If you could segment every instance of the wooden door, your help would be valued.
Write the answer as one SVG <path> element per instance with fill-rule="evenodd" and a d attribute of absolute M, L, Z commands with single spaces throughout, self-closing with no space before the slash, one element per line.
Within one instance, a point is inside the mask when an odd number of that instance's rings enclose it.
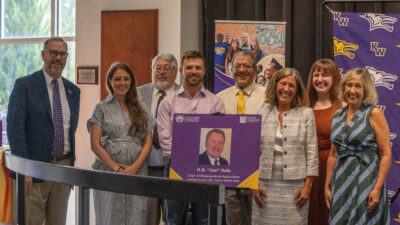
<path fill-rule="evenodd" d="M 130 11 L 102 11 L 101 16 L 101 99 L 104 99 L 108 94 L 106 87 L 106 78 L 108 70 L 111 64 L 117 61 L 128 64 L 132 70 L 135 76 L 137 86 L 151 82 L 151 61 L 154 56 L 158 54 L 158 10 L 134 10 Z"/>

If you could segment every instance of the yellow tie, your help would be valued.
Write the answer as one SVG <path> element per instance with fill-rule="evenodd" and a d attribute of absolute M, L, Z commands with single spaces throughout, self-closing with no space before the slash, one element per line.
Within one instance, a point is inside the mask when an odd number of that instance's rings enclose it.
<path fill-rule="evenodd" d="M 245 114 L 245 108 L 244 95 L 242 91 L 240 91 L 238 92 L 239 96 L 237 104 L 237 114 Z"/>

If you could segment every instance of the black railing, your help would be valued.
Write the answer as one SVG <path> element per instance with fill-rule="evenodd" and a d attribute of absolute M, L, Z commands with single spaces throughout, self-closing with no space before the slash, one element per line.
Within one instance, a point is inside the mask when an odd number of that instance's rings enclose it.
<path fill-rule="evenodd" d="M 220 225 L 222 221 L 222 206 L 224 203 L 224 185 L 218 184 L 210 184 L 145 176 L 133 175 L 128 175 L 117 173 L 85 169 L 74 167 L 57 165 L 30 160 L 13 155 L 9 152 L 5 153 L 5 163 L 6 167 L 17 173 L 16 185 L 17 208 L 17 223 L 20 225 L 25 225 L 25 213 L 24 209 L 25 205 L 24 192 L 24 175 L 50 181 L 59 182 L 79 187 L 78 212 L 78 225 L 89 225 L 89 189 L 101 190 L 143 196 L 188 201 L 209 204 L 209 224 L 216 225 Z"/>

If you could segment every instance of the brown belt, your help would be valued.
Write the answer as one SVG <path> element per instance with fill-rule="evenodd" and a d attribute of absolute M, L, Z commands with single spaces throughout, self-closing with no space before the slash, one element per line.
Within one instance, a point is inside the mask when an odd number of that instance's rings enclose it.
<path fill-rule="evenodd" d="M 58 156 L 52 156 L 52 160 L 59 161 L 61 161 L 67 159 L 71 156 L 71 153 L 70 152 L 64 155 Z"/>

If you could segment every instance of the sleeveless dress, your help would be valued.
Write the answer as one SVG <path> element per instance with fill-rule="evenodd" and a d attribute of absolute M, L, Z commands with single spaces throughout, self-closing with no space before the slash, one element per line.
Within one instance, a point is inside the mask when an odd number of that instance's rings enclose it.
<path fill-rule="evenodd" d="M 143 141 L 147 134 L 152 131 L 155 125 L 154 119 L 149 114 L 149 118 L 146 131 L 142 132 L 136 132 L 135 136 L 129 135 L 129 129 L 131 122 L 128 113 L 123 114 L 119 102 L 110 94 L 105 100 L 97 104 L 92 116 L 88 121 L 88 129 L 92 123 L 102 127 L 102 136 L 100 142 L 110 156 L 115 162 L 127 165 L 132 164 L 138 157 L 141 151 Z M 147 210 L 147 197 L 139 196 L 110 192 L 97 190 L 93 190 L 94 205 L 95 211 L 96 225 L 105 225 L 116 224 L 120 225 L 143 224 L 147 224 L 146 212 Z M 97 157 L 92 165 L 92 169 L 112 172 L 110 168 L 104 165 Z M 147 175 L 147 162 L 144 162 L 141 168 L 137 171 L 136 175 Z"/>
<path fill-rule="evenodd" d="M 329 156 L 331 144 L 330 137 L 331 128 L 333 111 L 333 106 L 329 106 L 331 107 L 325 109 L 313 110 L 315 118 L 317 134 L 318 142 L 319 166 L 319 176 L 314 179 L 310 196 L 308 220 L 308 225 L 328 225 L 329 215 L 329 210 L 326 205 L 325 200 L 324 190 L 326 175 L 327 160 Z"/>
<path fill-rule="evenodd" d="M 386 182 L 384 184 L 381 191 L 380 202 L 372 212 L 367 212 L 368 195 L 374 187 L 377 179 L 380 161 L 376 139 L 370 123 L 370 115 L 372 110 L 376 106 L 363 103 L 353 117 L 346 126 L 347 110 L 347 106 L 341 109 L 334 117 L 332 121 L 331 138 L 332 143 L 336 146 L 338 154 L 334 171 L 332 182 L 332 194 L 329 221 L 330 225 L 374 225 L 389 225 L 390 221 L 389 216 L 387 189 Z"/>

